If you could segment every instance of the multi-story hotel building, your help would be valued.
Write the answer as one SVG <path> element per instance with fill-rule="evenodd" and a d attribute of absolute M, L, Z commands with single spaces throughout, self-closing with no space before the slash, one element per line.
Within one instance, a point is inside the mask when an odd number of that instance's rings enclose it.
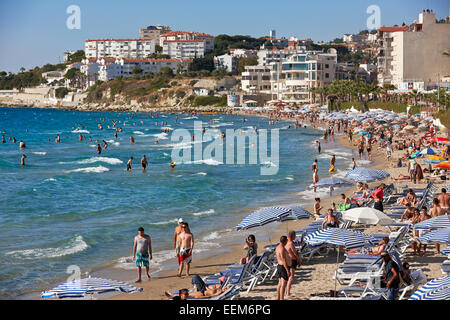
<path fill-rule="evenodd" d="M 446 50 L 450 49 L 450 21 L 449 16 L 437 22 L 435 13 L 429 10 L 424 10 L 419 16 L 418 22 L 415 22 L 409 26 L 393 27 L 381 27 L 378 32 L 378 82 L 380 85 L 387 84 L 392 84 L 399 88 L 423 88 L 427 90 L 436 86 L 436 82 L 441 81 L 443 77 L 450 74 L 450 59 L 442 54 Z"/>
<path fill-rule="evenodd" d="M 204 56 L 206 51 L 205 44 L 205 40 L 165 40 L 163 43 L 163 54 L 169 55 L 172 59 L 188 59 L 199 58 Z"/>
<path fill-rule="evenodd" d="M 200 40 L 204 41 L 205 45 L 204 44 L 205 52 L 210 51 L 214 49 L 214 36 L 204 33 L 193 32 L 179 31 L 173 31 L 161 35 L 159 44 L 164 47 L 164 42 L 169 41 L 192 40 L 196 41 Z"/>
<path fill-rule="evenodd" d="M 337 54 L 334 49 L 330 49 L 328 53 L 306 52 L 299 54 L 295 54 L 280 62 L 272 64 L 271 73 L 271 93 L 276 96 L 276 99 L 288 103 L 311 103 L 312 99 L 312 95 L 309 90 L 314 87 L 324 86 L 330 84 L 335 78 L 337 59 Z"/>
<path fill-rule="evenodd" d="M 94 39 L 94 40 L 85 40 L 85 54 L 86 58 L 119 58 L 138 59 L 149 58 L 155 51 L 155 40 L 135 39 Z"/>
<path fill-rule="evenodd" d="M 242 72 L 241 85 L 242 90 L 249 93 L 271 93 L 271 68 L 268 66 L 254 65 L 256 66 L 246 66 L 244 72 Z"/>

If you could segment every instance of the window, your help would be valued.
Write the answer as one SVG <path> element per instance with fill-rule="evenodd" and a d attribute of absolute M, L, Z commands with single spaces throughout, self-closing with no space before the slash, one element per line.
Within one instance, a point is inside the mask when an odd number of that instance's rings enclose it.
<path fill-rule="evenodd" d="M 325 78 L 329 79 L 327 78 L 329 78 L 329 73 L 325 73 Z"/>

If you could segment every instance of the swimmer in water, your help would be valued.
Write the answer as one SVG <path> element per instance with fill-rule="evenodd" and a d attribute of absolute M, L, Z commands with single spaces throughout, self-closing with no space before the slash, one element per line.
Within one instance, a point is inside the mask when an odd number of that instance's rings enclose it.
<path fill-rule="evenodd" d="M 176 162 L 172 161 L 170 164 L 170 167 L 172 171 L 176 165 Z"/>
<path fill-rule="evenodd" d="M 145 154 L 141 160 L 142 171 L 143 173 L 146 172 L 146 168 L 148 164 L 148 162 L 146 157 Z"/>
<path fill-rule="evenodd" d="M 100 155 L 102 151 L 102 149 L 100 145 L 101 144 L 97 144 L 97 153 Z"/>
<path fill-rule="evenodd" d="M 130 158 L 127 163 L 127 170 L 129 173 L 132 169 L 132 163 L 133 157 L 130 157 Z"/>
<path fill-rule="evenodd" d="M 26 146 L 24 142 L 22 141 L 20 141 L 19 145 L 20 149 L 26 148 Z"/>
<path fill-rule="evenodd" d="M 117 136 L 117 131 L 115 131 L 114 136 L 115 139 L 117 139 L 118 135 Z"/>
<path fill-rule="evenodd" d="M 5 137 L 3 136 L 2 135 L 1 143 L 6 143 Z"/>
<path fill-rule="evenodd" d="M 25 154 L 22 154 L 21 161 L 21 166 L 24 166 L 25 164 L 25 158 L 27 158 Z"/>
<path fill-rule="evenodd" d="M 104 140 L 103 141 L 103 147 L 105 150 L 108 146 L 107 142 Z"/>
<path fill-rule="evenodd" d="M 130 136 L 130 144 L 134 144 L 135 142 L 134 137 L 132 136 Z"/>

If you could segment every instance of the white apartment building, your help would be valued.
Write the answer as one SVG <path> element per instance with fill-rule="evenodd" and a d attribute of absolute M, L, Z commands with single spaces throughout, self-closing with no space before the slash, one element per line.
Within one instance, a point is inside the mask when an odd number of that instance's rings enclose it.
<path fill-rule="evenodd" d="M 99 64 L 98 79 L 102 81 L 107 81 L 114 79 L 118 76 L 128 76 L 133 74 L 133 70 L 138 67 L 142 69 L 142 74 L 150 73 L 158 73 L 163 67 L 169 67 L 173 73 L 177 73 L 180 70 L 187 70 L 187 60 L 175 59 L 126 59 L 122 58 L 113 60 L 101 60 L 97 61 Z"/>
<path fill-rule="evenodd" d="M 199 58 L 204 56 L 206 52 L 205 41 L 203 40 L 165 40 L 163 43 L 163 54 L 169 55 L 172 59 L 188 59 Z"/>
<path fill-rule="evenodd" d="M 442 54 L 446 50 L 450 47 L 450 17 L 437 22 L 435 13 L 429 10 L 424 10 L 419 16 L 418 22 L 415 22 L 409 26 L 395 27 L 383 27 L 379 29 L 378 36 L 379 45 L 378 50 L 378 79 L 380 86 L 386 83 L 395 85 L 398 89 L 406 86 L 410 88 L 423 88 L 427 90 L 434 87 L 443 77 L 450 74 L 450 59 Z"/>
<path fill-rule="evenodd" d="M 85 40 L 85 54 L 86 58 L 117 58 L 140 59 L 149 58 L 155 51 L 155 40 L 135 39 L 97 39 L 93 40 Z"/>
<path fill-rule="evenodd" d="M 204 45 L 205 51 L 210 51 L 214 49 L 214 37 L 211 35 L 204 33 L 193 32 L 179 31 L 173 31 L 161 35 L 160 38 L 160 46 L 164 47 L 164 42 L 168 41 L 191 40 L 200 40 L 204 41 Z"/>
<path fill-rule="evenodd" d="M 337 59 L 337 55 L 336 50 L 330 49 L 328 53 L 304 52 L 306 53 L 292 55 L 285 60 L 277 63 L 272 63 L 271 78 L 271 92 L 276 99 L 288 103 L 296 103 L 300 104 L 312 102 L 312 96 L 309 90 L 313 87 L 326 86 L 336 79 L 335 78 Z"/>
<path fill-rule="evenodd" d="M 241 87 L 243 91 L 250 93 L 271 93 L 271 68 L 268 66 L 262 66 L 258 65 L 256 66 L 246 66 L 244 72 L 242 72 Z"/>
<path fill-rule="evenodd" d="M 306 47 L 298 47 L 296 48 L 291 48 L 291 51 L 287 48 L 280 50 L 276 49 L 272 50 L 263 49 L 265 50 L 260 50 L 257 52 L 258 58 L 258 65 L 263 65 L 268 66 L 273 64 L 274 63 L 278 63 L 284 60 L 293 55 L 302 53 L 306 52 Z"/>
<path fill-rule="evenodd" d="M 215 56 L 214 59 L 215 68 L 218 69 L 224 68 L 228 73 L 229 72 L 236 70 L 238 60 L 241 58 L 247 58 L 256 55 L 258 51 L 257 50 L 237 49 L 230 49 L 230 53 L 219 56 Z"/>

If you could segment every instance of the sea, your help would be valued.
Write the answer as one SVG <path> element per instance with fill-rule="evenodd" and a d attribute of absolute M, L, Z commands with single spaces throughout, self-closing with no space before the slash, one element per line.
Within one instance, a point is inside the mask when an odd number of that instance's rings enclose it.
<path fill-rule="evenodd" d="M 357 155 L 331 141 L 322 142 L 322 153 L 318 155 L 315 141 L 321 139 L 323 131 L 309 127 L 307 122 L 295 130 L 293 121 L 280 121 L 272 125 L 266 117 L 218 114 L 114 113 L 31 108 L 12 108 L 0 107 L 0 130 L 7 143 L 0 143 L 0 299 L 39 298 L 42 290 L 48 290 L 65 281 L 77 271 L 81 276 L 93 275 L 108 276 L 130 281 L 136 275 L 132 256 L 133 239 L 141 225 L 152 238 L 153 256 L 150 271 L 156 277 L 176 264 L 173 246 L 173 231 L 180 216 L 188 222 L 195 237 L 195 253 L 197 257 L 225 249 L 227 244 L 243 243 L 247 234 L 254 233 L 259 241 L 269 237 L 263 227 L 245 231 L 236 231 L 236 225 L 251 212 L 262 207 L 289 204 L 304 206 L 311 204 L 314 197 L 326 197 L 329 191 L 320 189 L 315 194 L 310 187 L 312 182 L 311 163 L 318 158 L 320 178 L 327 177 L 331 155 L 336 154 L 336 176 L 343 177 L 351 165 L 351 157 Z M 199 142 L 203 149 L 228 129 L 234 129 L 237 135 L 243 135 L 254 127 L 269 131 L 267 149 L 271 152 L 271 129 L 278 129 L 279 162 L 267 161 L 250 165 L 248 154 L 245 163 L 232 163 L 212 157 L 177 163 L 174 169 L 169 168 L 174 148 L 183 148 L 183 152 L 193 152 Z M 186 141 L 174 140 L 174 133 L 184 128 L 192 136 L 195 122 L 200 122 L 210 136 L 209 141 Z M 264 167 L 277 167 L 274 175 L 262 175 L 260 169 Z M 144 154 L 148 160 L 149 166 L 144 174 L 140 167 L 140 160 Z M 113 120 L 123 130 L 114 138 Z M 134 158 L 131 172 L 126 171 L 126 164 L 130 157 Z M 103 139 L 109 145 L 97 155 L 97 144 L 103 146 Z M 247 140 L 243 148 L 247 151 L 257 146 Z M 22 154 L 26 155 L 25 166 L 19 165 Z M 19 141 L 25 141 L 26 149 L 19 149 Z M 57 133 L 61 139 L 60 143 L 54 143 Z M 129 143 L 132 135 L 136 143 Z M 80 133 L 86 140 L 79 141 Z"/>

